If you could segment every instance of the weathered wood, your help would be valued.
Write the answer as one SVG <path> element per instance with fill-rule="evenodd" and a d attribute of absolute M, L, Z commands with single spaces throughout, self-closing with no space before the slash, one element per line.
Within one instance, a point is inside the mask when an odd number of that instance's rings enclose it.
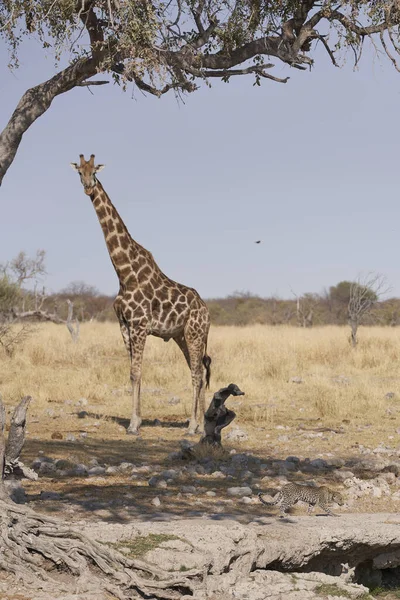
<path fill-rule="evenodd" d="M 233 411 L 226 408 L 224 403 L 230 395 L 237 396 L 245 394 L 243 393 L 236 384 L 229 384 L 229 386 L 222 388 L 217 392 L 215 393 L 208 409 L 205 414 L 204 421 L 204 435 L 201 440 L 201 443 L 217 446 L 221 446 L 221 430 L 226 427 L 232 422 L 236 415 Z"/>

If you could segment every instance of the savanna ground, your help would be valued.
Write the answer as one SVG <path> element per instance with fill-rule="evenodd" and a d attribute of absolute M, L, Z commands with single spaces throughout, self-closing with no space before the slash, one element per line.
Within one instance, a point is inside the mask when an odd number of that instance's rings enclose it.
<path fill-rule="evenodd" d="M 95 459 L 102 465 L 119 465 L 125 461 L 140 467 L 132 480 L 129 470 L 99 477 L 41 477 L 36 481 L 23 481 L 31 507 L 38 511 L 51 512 L 67 520 L 91 519 L 120 522 L 151 519 L 188 517 L 209 514 L 216 518 L 233 517 L 244 522 L 266 514 L 266 508 L 256 501 L 249 505 L 227 495 L 226 488 L 250 483 L 189 473 L 186 481 L 171 482 L 166 490 L 148 486 L 148 481 L 153 469 L 170 469 L 177 466 L 167 456 L 179 448 L 179 443 L 186 435 L 185 427 L 191 408 L 190 374 L 182 355 L 172 340 L 168 344 L 150 336 L 145 350 L 142 387 L 142 414 L 144 421 L 140 438 L 125 435 L 131 408 L 128 359 L 117 324 L 89 323 L 81 326 L 80 341 L 74 345 L 65 327 L 48 324 L 35 325 L 35 332 L 9 357 L 0 353 L 0 391 L 9 413 L 22 396 L 29 394 L 34 398 L 28 413 L 27 439 L 21 459 L 28 465 L 39 455 L 88 464 Z M 237 413 L 236 419 L 222 436 L 238 426 L 249 435 L 247 441 L 223 442 L 227 451 L 246 452 L 262 460 L 251 484 L 254 493 L 266 486 L 262 479 L 274 461 L 295 454 L 299 459 L 338 458 L 348 461 L 360 459 L 360 446 L 374 450 L 380 445 L 395 450 L 400 446 L 400 328 L 361 328 L 359 334 L 359 345 L 355 350 L 350 347 L 347 328 L 333 327 L 302 329 L 291 327 L 249 326 L 245 327 L 215 327 L 211 329 L 208 351 L 212 358 L 211 388 L 207 393 L 207 404 L 216 390 L 234 382 L 246 393 L 244 397 L 228 398 L 227 405 Z M 399 501 L 387 496 L 377 497 L 364 496 L 356 505 L 343 510 L 351 512 L 398 512 Z M 309 477 L 317 484 L 329 484 L 339 490 L 342 486 L 327 473 Z M 201 492 L 191 495 L 179 493 L 184 484 L 200 486 Z M 307 475 L 297 472 L 288 474 L 289 481 L 307 480 Z M 40 492 L 59 492 L 59 498 L 44 500 Z M 272 487 L 281 487 L 282 476 L 271 477 Z M 151 504 L 155 496 L 161 499 L 161 506 Z M 300 506 L 293 513 L 305 513 Z"/>

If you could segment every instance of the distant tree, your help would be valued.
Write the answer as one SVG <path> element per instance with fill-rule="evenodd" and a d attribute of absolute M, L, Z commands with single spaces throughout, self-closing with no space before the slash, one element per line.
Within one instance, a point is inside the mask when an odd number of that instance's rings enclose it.
<path fill-rule="evenodd" d="M 350 290 L 350 294 L 348 306 L 348 318 L 351 330 L 351 343 L 354 348 L 358 344 L 357 334 L 358 328 L 362 320 L 371 310 L 374 305 L 378 300 L 380 296 L 388 291 L 388 287 L 384 276 L 377 274 L 369 273 L 368 275 L 351 283 Z"/>
<path fill-rule="evenodd" d="M 351 51 L 357 65 L 360 59 L 365 39 L 371 39 L 375 47 L 380 46 L 397 69 L 396 55 L 399 51 L 399 34 L 400 12 L 397 0 L 365 0 L 358 2 L 351 0 L 335 3 L 330 0 L 272 0 L 266 3 L 255 0 L 154 0 L 16 0 L 3 0 L 0 4 L 0 34 L 9 50 L 9 66 L 18 67 L 19 46 L 27 38 L 33 38 L 41 44 L 45 52 L 52 50 L 57 65 L 61 56 L 70 61 L 68 67 L 56 69 L 55 75 L 25 92 L 0 136 L 0 184 L 14 159 L 23 135 L 36 120 L 48 110 L 56 97 L 78 87 L 104 84 L 109 81 L 91 79 L 97 74 L 106 73 L 125 88 L 129 81 L 142 91 L 159 97 L 171 90 L 177 94 L 193 92 L 202 84 L 214 78 L 227 82 L 234 76 L 249 75 L 256 86 L 264 79 L 285 83 L 289 80 L 270 73 L 275 64 L 271 60 L 304 71 L 313 65 L 317 43 L 321 44 L 334 67 L 345 61 L 346 52 Z"/>
<path fill-rule="evenodd" d="M 80 296 L 95 297 L 99 296 L 99 292 L 97 288 L 82 281 L 74 281 L 58 292 L 63 295 L 74 296 Z"/>

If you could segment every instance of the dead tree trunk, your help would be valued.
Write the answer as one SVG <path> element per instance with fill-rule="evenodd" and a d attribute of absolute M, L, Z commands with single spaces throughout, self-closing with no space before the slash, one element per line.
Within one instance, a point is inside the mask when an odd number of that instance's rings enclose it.
<path fill-rule="evenodd" d="M 15 411 L 12 419 L 7 445 L 4 434 L 6 416 L 4 407 L 0 398 L 0 464 L 1 468 L 0 489 L 0 569 L 12 574 L 19 580 L 35 589 L 42 589 L 55 596 L 64 591 L 79 593 L 89 592 L 100 595 L 107 592 L 120 600 L 143 598 L 156 599 L 177 599 L 185 595 L 193 595 L 194 591 L 203 588 L 203 571 L 194 570 L 183 574 L 172 574 L 140 560 L 133 560 L 108 547 L 89 538 L 58 520 L 36 513 L 27 507 L 14 504 L 8 495 L 4 481 L 8 464 L 15 464 L 24 441 L 26 414 L 31 398 L 25 397 Z M 63 573 L 62 583 L 56 573 Z"/>
<path fill-rule="evenodd" d="M 209 407 L 204 416 L 204 427 L 205 433 L 200 442 L 214 446 L 221 446 L 221 430 L 226 427 L 232 422 L 236 415 L 233 411 L 227 409 L 224 404 L 228 397 L 231 395 L 235 396 L 244 395 L 244 392 L 241 391 L 236 384 L 231 384 L 215 393 Z"/>

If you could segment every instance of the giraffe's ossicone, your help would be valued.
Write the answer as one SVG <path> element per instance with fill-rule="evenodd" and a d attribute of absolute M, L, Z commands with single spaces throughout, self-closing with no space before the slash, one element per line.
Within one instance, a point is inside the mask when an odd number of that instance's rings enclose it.
<path fill-rule="evenodd" d="M 78 172 L 85 192 L 90 198 L 99 219 L 111 260 L 119 279 L 120 289 L 114 303 L 114 308 L 119 321 L 122 336 L 131 360 L 131 368 L 130 373 L 133 398 L 132 416 L 128 430 L 129 433 L 138 434 L 141 423 L 140 408 L 140 388 L 143 353 L 147 336 L 152 335 L 162 338 L 166 341 L 173 339 L 182 351 L 191 371 L 193 391 L 193 401 L 189 432 L 193 433 L 203 425 L 205 398 L 205 385 L 209 386 L 211 358 L 207 354 L 207 344 L 210 321 L 209 310 L 195 289 L 187 287 L 168 278 L 159 268 L 150 252 L 132 239 L 124 223 L 98 179 L 97 174 L 105 165 L 95 165 L 93 154 L 87 162 L 81 153 L 79 165 L 71 162 L 72 167 Z"/>

